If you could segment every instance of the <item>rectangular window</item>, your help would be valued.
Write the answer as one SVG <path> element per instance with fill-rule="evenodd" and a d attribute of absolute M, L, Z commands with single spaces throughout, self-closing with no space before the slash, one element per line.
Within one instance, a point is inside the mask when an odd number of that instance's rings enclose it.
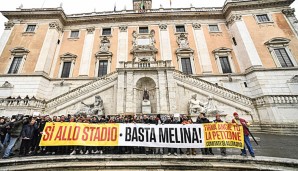
<path fill-rule="evenodd" d="M 183 25 L 179 25 L 181 26 L 176 26 L 176 32 L 178 33 L 182 33 L 187 32 L 185 30 L 185 26 Z"/>
<path fill-rule="evenodd" d="M 71 33 L 70 37 L 73 38 L 78 38 L 79 36 L 79 31 L 77 30 L 73 31 L 71 31 Z"/>
<path fill-rule="evenodd" d="M 107 74 L 108 60 L 103 60 L 99 62 L 99 64 L 98 77 L 99 77 L 103 76 Z"/>
<path fill-rule="evenodd" d="M 257 15 L 258 22 L 262 23 L 265 22 L 269 22 L 270 20 L 267 14 L 262 14 L 264 15 Z"/>
<path fill-rule="evenodd" d="M 228 57 L 220 57 L 219 60 L 220 58 L 220 63 L 222 68 L 222 72 L 225 73 L 232 73 L 231 67 L 229 62 Z"/>
<path fill-rule="evenodd" d="M 36 25 L 27 25 L 26 32 L 34 32 L 36 27 Z"/>
<path fill-rule="evenodd" d="M 192 70 L 190 58 L 181 58 L 182 72 L 186 74 L 192 74 Z"/>
<path fill-rule="evenodd" d="M 212 32 L 220 32 L 218 25 L 209 25 L 209 31 Z"/>
<path fill-rule="evenodd" d="M 149 31 L 148 27 L 139 27 L 139 33 L 149 33 Z"/>
<path fill-rule="evenodd" d="M 71 62 L 64 62 L 63 65 L 62 71 L 61 78 L 69 78 L 70 74 L 71 64 Z"/>
<path fill-rule="evenodd" d="M 103 28 L 102 33 L 102 35 L 111 35 L 111 28 Z"/>
<path fill-rule="evenodd" d="M 288 54 L 285 49 L 286 48 L 279 48 L 281 49 L 276 49 L 274 50 L 277 58 L 279 61 L 282 67 L 292 67 L 294 66 Z"/>
<path fill-rule="evenodd" d="M 17 74 L 20 67 L 22 61 L 22 57 L 14 57 L 8 72 L 8 74 Z"/>

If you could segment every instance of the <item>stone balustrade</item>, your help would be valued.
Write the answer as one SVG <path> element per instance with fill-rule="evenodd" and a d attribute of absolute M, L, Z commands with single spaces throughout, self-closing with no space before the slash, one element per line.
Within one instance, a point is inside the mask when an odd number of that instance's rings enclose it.
<path fill-rule="evenodd" d="M 4 99 L 5 98 L 1 99 L 0 100 L 0 107 L 20 107 L 29 108 L 27 107 L 32 108 L 42 108 L 44 109 L 46 105 L 46 102 L 41 100 L 33 99 L 6 99 L 8 98 Z"/>
<path fill-rule="evenodd" d="M 247 106 L 251 106 L 253 105 L 252 100 L 251 98 L 238 93 L 234 92 L 230 90 L 216 85 L 204 80 L 188 75 L 186 75 L 179 71 L 175 71 L 174 74 L 174 78 L 175 78 L 183 82 L 188 83 L 197 87 L 201 88 L 201 89 L 206 91 L 217 95 L 224 98 L 237 102 Z"/>
<path fill-rule="evenodd" d="M 168 60 L 164 61 L 157 61 L 135 62 L 130 61 L 128 62 L 119 62 L 120 64 L 119 68 L 132 68 L 136 69 L 136 68 L 140 69 L 153 68 L 170 67 L 172 67 L 171 60 Z"/>
<path fill-rule="evenodd" d="M 46 107 L 48 108 L 46 109 L 53 108 L 70 100 L 71 99 L 75 99 L 75 98 L 87 93 L 88 93 L 102 86 L 110 83 L 117 79 L 117 73 L 115 72 L 113 72 L 109 74 L 99 78 L 98 79 L 85 84 L 70 91 L 55 98 L 51 100 L 47 101 Z"/>
<path fill-rule="evenodd" d="M 260 105 L 273 104 L 298 104 L 298 95 L 265 95 L 267 96 L 262 96 L 254 99 L 254 101 L 255 105 L 260 106 Z"/>

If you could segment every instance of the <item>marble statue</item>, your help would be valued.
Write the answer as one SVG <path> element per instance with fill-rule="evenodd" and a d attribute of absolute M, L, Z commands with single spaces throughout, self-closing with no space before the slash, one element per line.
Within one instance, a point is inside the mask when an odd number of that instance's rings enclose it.
<path fill-rule="evenodd" d="M 104 115 L 104 110 L 103 101 L 100 96 L 95 96 L 95 102 L 91 104 L 86 104 L 83 102 L 80 103 L 84 105 L 85 106 L 81 108 L 78 113 L 85 113 L 91 115 Z"/>
<path fill-rule="evenodd" d="M 146 88 L 144 89 L 143 100 L 149 100 L 149 93 L 147 89 Z"/>
<path fill-rule="evenodd" d="M 199 114 L 204 111 L 204 105 L 201 101 L 197 99 L 197 94 L 196 94 L 192 95 L 192 96 L 188 103 L 189 114 Z"/>

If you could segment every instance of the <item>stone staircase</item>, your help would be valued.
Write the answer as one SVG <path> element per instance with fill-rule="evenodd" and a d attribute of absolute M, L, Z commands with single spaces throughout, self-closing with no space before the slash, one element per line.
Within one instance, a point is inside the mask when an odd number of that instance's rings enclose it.
<path fill-rule="evenodd" d="M 230 90 L 220 86 L 218 86 L 202 79 L 188 75 L 186 75 L 179 71 L 174 71 L 174 75 L 173 73 L 175 79 L 201 89 L 208 92 L 229 100 L 236 102 L 248 107 L 252 107 L 253 105 L 253 99 L 251 98 L 236 92 Z"/>
<path fill-rule="evenodd" d="M 118 75 L 117 72 L 113 72 L 109 74 L 99 78 L 95 80 L 80 86 L 70 91 L 52 99 L 46 102 L 46 107 L 47 111 L 49 111 L 54 108 L 69 101 L 70 99 L 74 99 L 88 93 L 93 91 L 98 88 L 108 84 L 116 80 Z"/>
<path fill-rule="evenodd" d="M 224 157 L 220 156 L 204 156 L 200 155 L 194 156 L 189 156 L 185 155 L 179 156 L 166 156 L 156 155 L 152 156 L 140 155 L 132 155 L 129 154 L 125 155 L 85 155 L 71 156 L 67 155 L 61 156 L 47 156 L 16 158 L 5 160 L 0 160 L 0 170 L 18 170 L 22 171 L 31 170 L 94 170 L 144 170 L 157 171 L 174 170 L 223 170 L 221 171 L 230 170 L 265 170 L 269 171 L 273 170 L 277 171 L 292 170 L 297 170 L 298 164 L 297 159 L 290 159 L 258 156 L 254 158 L 249 157 L 231 156 Z"/>

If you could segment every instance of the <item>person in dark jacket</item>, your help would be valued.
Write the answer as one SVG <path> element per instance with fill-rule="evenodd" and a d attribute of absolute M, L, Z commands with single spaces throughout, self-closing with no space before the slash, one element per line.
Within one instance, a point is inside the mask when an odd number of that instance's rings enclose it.
<path fill-rule="evenodd" d="M 212 121 L 215 123 L 219 123 L 223 122 L 220 117 L 220 114 L 216 114 L 216 116 L 215 120 Z M 226 156 L 227 155 L 226 152 L 226 148 L 225 147 L 221 147 L 220 149 L 221 153 L 222 156 Z"/>
<path fill-rule="evenodd" d="M 197 119 L 196 123 L 201 124 L 206 123 L 210 123 L 210 121 L 206 118 L 204 113 L 201 113 Z M 212 148 L 202 148 L 201 151 L 202 151 L 202 155 L 211 155 L 209 154 L 214 155 L 212 151 Z"/>
<path fill-rule="evenodd" d="M 0 126 L 4 126 L 2 127 L 0 127 L 0 151 L 4 148 L 3 143 L 6 135 L 6 131 L 7 133 L 5 126 L 4 128 L 5 123 L 5 119 L 1 117 L 0 120 Z"/>
<path fill-rule="evenodd" d="M 26 120 L 28 121 L 24 121 L 24 125 L 21 133 L 21 137 L 22 141 L 19 153 L 20 156 L 24 155 L 24 156 L 28 155 L 34 134 L 34 132 L 38 129 L 36 123 L 35 125 L 36 120 L 34 119 L 30 120 L 32 121 Z"/>
<path fill-rule="evenodd" d="M 12 152 L 12 148 L 13 148 L 21 133 L 23 125 L 23 116 L 24 115 L 20 114 L 15 118 L 17 119 L 13 119 L 8 123 L 9 124 L 4 126 L 8 126 L 9 129 L 10 127 L 10 140 L 8 145 L 5 150 L 4 154 L 2 158 L 5 159 L 9 158 L 9 157 Z"/>

